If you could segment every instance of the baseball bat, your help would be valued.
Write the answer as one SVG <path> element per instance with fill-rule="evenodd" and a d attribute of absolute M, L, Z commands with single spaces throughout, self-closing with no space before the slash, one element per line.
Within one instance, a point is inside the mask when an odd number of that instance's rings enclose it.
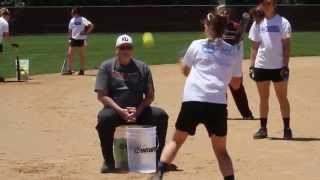
<path fill-rule="evenodd" d="M 240 23 L 240 27 L 241 39 L 243 39 L 243 37 L 247 29 L 248 25 L 250 21 L 250 14 L 246 12 L 242 14 L 242 18 Z"/>
<path fill-rule="evenodd" d="M 66 60 L 65 58 L 61 66 L 60 73 L 63 75 L 65 72 Z"/>

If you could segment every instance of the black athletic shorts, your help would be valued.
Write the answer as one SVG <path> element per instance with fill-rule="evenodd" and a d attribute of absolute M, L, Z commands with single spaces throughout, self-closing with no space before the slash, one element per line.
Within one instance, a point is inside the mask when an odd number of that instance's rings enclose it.
<path fill-rule="evenodd" d="M 204 124 L 208 132 L 209 136 L 214 135 L 222 137 L 227 135 L 227 105 L 223 104 L 208 103 L 202 102 L 183 102 L 181 108 L 177 121 L 175 126 L 177 130 L 188 132 L 189 135 L 195 135 L 196 129 L 200 123 Z"/>
<path fill-rule="evenodd" d="M 3 44 L 0 44 L 0 53 L 4 52 L 3 51 Z"/>
<path fill-rule="evenodd" d="M 282 69 L 270 69 L 254 68 L 254 80 L 258 82 L 267 81 L 280 82 L 288 80 L 289 76 L 289 73 L 285 78 L 281 73 Z"/>
<path fill-rule="evenodd" d="M 73 47 L 84 47 L 86 44 L 86 40 L 80 40 L 74 39 L 70 39 L 70 46 Z"/>

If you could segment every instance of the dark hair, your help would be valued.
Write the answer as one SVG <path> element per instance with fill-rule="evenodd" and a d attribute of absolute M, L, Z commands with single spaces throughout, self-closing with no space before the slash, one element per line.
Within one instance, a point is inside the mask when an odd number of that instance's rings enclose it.
<path fill-rule="evenodd" d="M 76 6 L 72 8 L 72 14 L 82 15 L 81 14 L 81 10 L 79 9 L 82 9 L 78 6 Z"/>
<path fill-rule="evenodd" d="M 265 17 L 265 14 L 261 6 L 262 6 L 261 4 L 257 6 L 251 9 L 250 9 L 249 13 L 253 19 L 255 21 L 259 24 Z"/>
<path fill-rule="evenodd" d="M 276 5 L 278 4 L 278 0 L 272 0 L 273 4 Z M 262 4 L 265 3 L 263 2 L 267 0 L 260 0 L 260 3 L 258 4 Z"/>
<path fill-rule="evenodd" d="M 216 37 L 222 37 L 224 33 L 227 23 L 227 18 L 223 16 L 216 14 L 216 12 L 210 12 L 209 14 L 208 12 L 206 19 L 205 18 L 205 23 L 210 26 L 211 26 L 212 29 L 211 29 L 215 34 Z"/>

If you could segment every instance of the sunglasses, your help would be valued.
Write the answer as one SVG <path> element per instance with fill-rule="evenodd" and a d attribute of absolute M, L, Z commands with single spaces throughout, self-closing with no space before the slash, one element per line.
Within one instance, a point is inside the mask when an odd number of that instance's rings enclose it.
<path fill-rule="evenodd" d="M 121 46 L 120 45 L 119 50 L 132 50 L 134 48 L 131 46 L 126 45 L 125 46 Z"/>

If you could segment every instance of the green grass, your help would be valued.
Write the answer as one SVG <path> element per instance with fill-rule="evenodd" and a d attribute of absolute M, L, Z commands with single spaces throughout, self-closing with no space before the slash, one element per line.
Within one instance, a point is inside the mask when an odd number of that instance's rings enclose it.
<path fill-rule="evenodd" d="M 47 35 L 34 35 L 18 36 L 14 38 L 21 46 L 19 54 L 21 58 L 27 58 L 31 60 L 31 66 L 30 70 L 32 74 L 54 73 L 58 72 L 61 64 L 66 55 L 67 42 L 67 38 L 66 34 L 49 34 Z M 135 51 L 136 57 L 143 60 L 149 64 L 165 64 L 176 63 L 176 58 L 181 50 L 187 48 L 191 41 L 202 37 L 201 33 L 197 32 L 173 32 L 171 33 L 154 33 L 156 42 L 156 46 L 149 49 L 143 48 L 142 44 L 141 33 L 132 33 L 136 46 Z M 113 56 L 114 44 L 117 34 L 95 34 L 90 36 L 87 54 L 87 67 L 92 68 L 97 67 L 104 60 Z M 302 33 L 294 33 L 293 37 L 292 54 L 294 56 L 320 56 L 320 52 L 318 43 L 320 42 L 320 32 L 306 32 Z M 17 53 L 7 45 L 4 46 L 4 53 L 0 57 L 0 74 L 6 77 L 12 77 L 15 75 L 14 60 Z M 248 40 L 246 38 L 245 49 L 246 57 L 249 53 Z M 78 66 L 78 56 L 75 61 Z"/>

